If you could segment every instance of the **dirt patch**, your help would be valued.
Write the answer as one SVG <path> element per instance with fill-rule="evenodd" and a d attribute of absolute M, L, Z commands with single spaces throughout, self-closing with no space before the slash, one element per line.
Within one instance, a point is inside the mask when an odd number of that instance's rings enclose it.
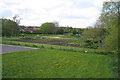
<path fill-rule="evenodd" d="M 13 41 L 25 42 L 38 43 L 48 44 L 57 45 L 68 46 L 79 47 L 81 46 L 76 44 L 70 45 L 65 45 L 65 44 L 73 42 L 76 42 L 74 40 L 66 39 L 67 40 L 63 39 L 65 40 L 60 39 L 62 40 L 53 39 L 47 40 L 49 39 L 27 39 L 29 40 L 24 39 L 22 40 L 10 40 Z"/>
<path fill-rule="evenodd" d="M 62 45 L 66 43 L 73 42 L 70 40 L 53 40 L 55 39 L 51 40 L 41 39 L 32 39 L 26 40 L 22 39 L 24 40 L 12 40 L 10 41 L 14 41 L 27 42 L 38 43 L 49 44 L 58 45 Z"/>
<path fill-rule="evenodd" d="M 69 44 L 71 45 L 66 45 L 68 46 L 79 47 L 81 47 L 81 45 L 73 44 Z"/>

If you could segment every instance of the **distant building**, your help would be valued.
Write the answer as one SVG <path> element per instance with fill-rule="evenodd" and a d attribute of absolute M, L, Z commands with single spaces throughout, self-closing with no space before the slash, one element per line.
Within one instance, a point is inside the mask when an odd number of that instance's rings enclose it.
<path fill-rule="evenodd" d="M 37 31 L 35 30 L 39 30 L 41 28 L 37 26 L 20 26 L 20 31 L 25 32 L 32 32 L 30 33 Z"/>

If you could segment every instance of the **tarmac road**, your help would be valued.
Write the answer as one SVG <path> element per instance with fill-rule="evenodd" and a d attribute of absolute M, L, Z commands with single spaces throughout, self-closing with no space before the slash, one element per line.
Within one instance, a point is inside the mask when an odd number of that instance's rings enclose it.
<path fill-rule="evenodd" d="M 38 48 L 34 48 L 26 47 L 18 46 L 8 45 L 0 44 L 0 54 L 8 53 L 15 52 L 23 51 L 27 50 L 40 49 Z"/>

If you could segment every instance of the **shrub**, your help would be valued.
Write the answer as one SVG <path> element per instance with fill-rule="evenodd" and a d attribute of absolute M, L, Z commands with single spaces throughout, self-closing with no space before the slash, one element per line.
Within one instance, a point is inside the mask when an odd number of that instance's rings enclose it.
<path fill-rule="evenodd" d="M 97 49 L 100 45 L 99 41 L 95 40 L 96 41 L 92 40 L 87 40 L 83 41 L 86 43 L 83 45 L 85 48 L 90 48 Z"/>
<path fill-rule="evenodd" d="M 39 47 L 37 45 L 33 45 L 33 47 Z"/>
<path fill-rule="evenodd" d="M 26 43 L 25 46 L 28 46 Z"/>
<path fill-rule="evenodd" d="M 73 33 L 74 34 L 78 34 L 78 33 L 74 28 Z"/>
<path fill-rule="evenodd" d="M 20 45 L 20 43 L 17 43 L 17 45 Z"/>
<path fill-rule="evenodd" d="M 59 34 L 63 34 L 64 32 L 65 31 L 61 28 L 59 28 L 57 32 Z"/>
<path fill-rule="evenodd" d="M 43 44 L 41 47 L 42 48 L 44 48 Z"/>
<path fill-rule="evenodd" d="M 16 45 L 16 43 L 8 43 L 11 45 Z"/>

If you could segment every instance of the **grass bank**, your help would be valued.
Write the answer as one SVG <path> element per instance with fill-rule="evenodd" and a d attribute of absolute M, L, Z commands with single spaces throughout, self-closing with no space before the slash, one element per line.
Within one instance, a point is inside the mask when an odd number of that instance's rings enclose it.
<path fill-rule="evenodd" d="M 48 49 L 42 48 L 38 50 L 32 50 L 26 51 L 16 52 L 5 54 L 2 55 L 3 71 L 2 77 L 5 78 L 108 78 L 117 77 L 117 74 L 113 72 L 112 68 L 110 65 L 111 60 L 110 56 L 106 55 L 90 54 L 88 53 L 84 54 L 80 52 L 62 51 L 63 50 Z"/>

